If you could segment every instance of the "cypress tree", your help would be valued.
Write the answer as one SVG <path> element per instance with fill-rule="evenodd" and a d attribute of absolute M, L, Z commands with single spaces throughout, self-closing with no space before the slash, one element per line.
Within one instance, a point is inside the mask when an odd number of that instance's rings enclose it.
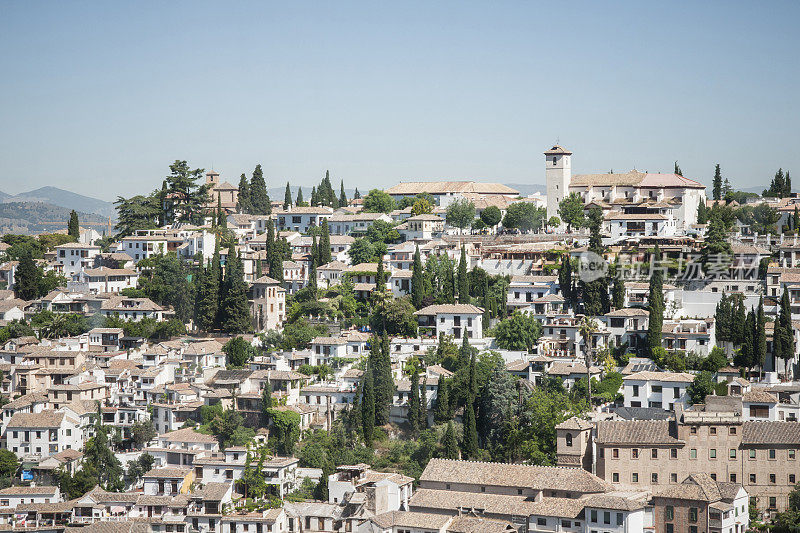
<path fill-rule="evenodd" d="M 447 459 L 458 459 L 458 446 L 454 428 L 452 421 L 449 421 L 447 425 L 442 444 L 443 446 L 443 457 Z"/>
<path fill-rule="evenodd" d="M 444 377 L 440 377 L 437 386 L 437 392 L 434 419 L 437 422 L 443 422 L 450 419 L 449 410 L 449 397 L 450 381 Z"/>
<path fill-rule="evenodd" d="M 421 309 L 424 298 L 424 275 L 423 266 L 421 261 L 421 257 L 418 244 L 416 247 L 413 261 L 411 287 L 412 303 L 416 309 Z"/>
<path fill-rule="evenodd" d="M 222 317 L 221 325 L 223 330 L 229 333 L 244 333 L 252 330 L 252 324 L 247 296 L 247 288 L 244 280 L 241 259 L 238 255 L 232 243 L 228 250 L 224 280 L 224 298 L 221 303 Z"/>
<path fill-rule="evenodd" d="M 223 229 L 227 229 L 227 217 L 223 211 L 221 204 L 221 197 L 218 196 L 217 217 L 217 226 Z"/>
<path fill-rule="evenodd" d="M 790 175 L 789 171 L 787 171 L 785 175 L 785 185 L 784 196 L 786 197 L 790 197 L 792 193 L 792 187 Z"/>
<path fill-rule="evenodd" d="M 283 207 L 284 210 L 288 210 L 291 206 L 292 204 L 292 200 L 290 186 L 289 182 L 287 181 L 284 200 Z"/>
<path fill-rule="evenodd" d="M 323 265 L 331 262 L 332 258 L 330 242 L 330 234 L 327 219 L 323 219 L 320 241 L 318 248 L 319 260 L 319 264 Z"/>
<path fill-rule="evenodd" d="M 798 232 L 800 227 L 800 213 L 798 213 L 798 208 L 796 205 L 794 209 L 792 228 L 793 231 Z"/>
<path fill-rule="evenodd" d="M 410 383 L 410 392 L 408 406 L 408 420 L 412 435 L 415 436 L 419 433 L 420 408 L 419 387 L 419 373 L 417 368 L 415 367 L 412 373 Z"/>
<path fill-rule="evenodd" d="M 271 214 L 271 205 L 262 171 L 261 165 L 259 163 L 255 168 L 251 179 L 250 188 L 250 199 L 253 214 L 263 215 L 267 215 Z"/>
<path fill-rule="evenodd" d="M 200 330 L 209 331 L 215 326 L 218 314 L 219 298 L 219 243 L 215 240 L 215 248 L 213 257 L 210 263 L 200 269 L 201 274 L 198 280 L 198 292 L 196 300 L 196 323 Z"/>
<path fill-rule="evenodd" d="M 763 296 L 760 299 L 756 319 L 756 324 L 754 348 L 754 364 L 762 368 L 765 362 L 767 353 L 765 327 L 766 320 L 764 315 Z"/>
<path fill-rule="evenodd" d="M 466 327 L 464 327 L 462 331 L 462 344 L 459 351 L 457 362 L 457 370 L 462 368 L 466 368 L 470 363 L 473 352 L 468 340 Z"/>
<path fill-rule="evenodd" d="M 159 200 L 160 204 L 159 206 L 158 226 L 162 227 L 167 224 L 167 221 L 169 217 L 169 204 L 167 200 L 168 190 L 167 181 L 163 179 L 161 190 L 159 194 Z"/>
<path fill-rule="evenodd" d="M 33 300 L 39 296 L 39 281 L 42 277 L 41 272 L 35 262 L 30 251 L 26 249 L 21 256 L 15 274 L 15 281 L 14 288 L 16 297 L 23 300 Z"/>
<path fill-rule="evenodd" d="M 483 276 L 483 281 L 484 285 L 483 290 L 483 296 L 484 318 L 484 323 L 488 328 L 489 319 L 494 318 L 492 310 L 492 299 L 489 291 L 489 287 L 488 276 Z"/>
<path fill-rule="evenodd" d="M 649 317 L 648 320 L 648 332 L 647 334 L 649 354 L 652 359 L 654 350 L 661 345 L 664 306 L 663 301 L 663 274 L 661 270 L 658 266 L 660 259 L 660 252 L 657 244 L 653 256 L 656 267 L 651 274 L 649 287 L 648 304 Z"/>
<path fill-rule="evenodd" d="M 238 212 L 248 214 L 253 211 L 250 195 L 250 187 L 246 175 L 242 172 L 238 186 L 237 207 Z"/>
<path fill-rule="evenodd" d="M 269 277 L 270 277 L 282 283 L 284 281 L 283 268 L 283 258 L 280 249 L 275 240 L 275 234 L 273 220 L 268 220 L 268 233 L 267 242 Z"/>
<path fill-rule="evenodd" d="M 467 393 L 467 400 L 464 409 L 464 433 L 462 445 L 462 450 L 466 458 L 475 458 L 478 454 L 478 438 L 476 426 L 475 403 L 475 356 L 473 352 L 470 362 L 469 379 L 469 389 Z"/>
<path fill-rule="evenodd" d="M 713 179 L 713 188 L 712 186 L 714 200 L 721 200 L 722 196 L 722 180 L 720 166 L 719 164 L 716 164 L 715 169 L 715 173 Z"/>
<path fill-rule="evenodd" d="M 444 274 L 442 282 L 441 293 L 442 303 L 449 304 L 455 304 L 455 277 L 452 263 L 446 258 L 443 262 Z"/>
<path fill-rule="evenodd" d="M 368 367 L 363 376 L 364 378 L 363 395 L 361 403 L 362 427 L 363 435 L 366 446 L 371 446 L 373 437 L 375 421 L 375 405 L 374 382 L 372 372 L 372 368 Z"/>
<path fill-rule="evenodd" d="M 427 397 L 427 376 L 426 374 L 420 387 L 420 396 L 419 419 L 419 427 L 423 430 L 428 428 L 428 420 Z"/>
<path fill-rule="evenodd" d="M 70 218 L 68 222 L 68 234 L 73 240 L 77 242 L 80 238 L 80 230 L 78 216 L 76 211 L 72 210 L 70 214 Z"/>
<path fill-rule="evenodd" d="M 574 303 L 573 302 L 572 279 L 572 266 L 569 254 L 565 254 L 562 258 L 562 263 L 559 272 L 559 286 L 563 297 L 565 298 L 567 306 L 573 307 Z"/>
<path fill-rule="evenodd" d="M 299 207 L 301 206 L 305 203 L 304 200 L 302 191 L 302 187 L 298 187 L 298 191 L 295 205 Z"/>
<path fill-rule="evenodd" d="M 339 207 L 344 207 L 348 205 L 347 197 L 345 191 L 344 185 L 343 184 L 343 180 L 341 180 L 340 190 L 339 203 Z"/>
<path fill-rule="evenodd" d="M 784 360 L 785 368 L 785 379 L 789 380 L 789 363 L 794 357 L 795 347 L 794 340 L 793 327 L 791 317 L 791 307 L 787 288 L 784 289 L 781 299 L 778 320 L 776 324 L 774 336 L 780 339 L 780 351 L 777 355 Z"/>
<path fill-rule="evenodd" d="M 361 199 L 361 195 L 357 187 L 354 192 L 354 199 Z"/>
<path fill-rule="evenodd" d="M 385 278 L 384 273 L 383 262 L 380 258 L 377 263 L 376 280 L 376 291 L 383 291 L 385 288 Z"/>
<path fill-rule="evenodd" d="M 308 286 L 312 288 L 313 292 L 317 290 L 317 251 L 316 234 L 312 238 L 312 243 L 310 265 Z"/>
<path fill-rule="evenodd" d="M 624 277 L 620 271 L 619 272 L 620 267 L 617 261 L 615 268 L 615 274 L 612 297 L 612 304 L 615 309 L 620 309 L 624 308 L 625 296 L 625 286 Z"/>
<path fill-rule="evenodd" d="M 462 244 L 461 251 L 461 255 L 458 268 L 458 299 L 460 304 L 470 304 L 470 297 L 469 278 L 467 272 L 466 255 L 464 246 Z"/>
<path fill-rule="evenodd" d="M 375 396 L 375 423 L 380 426 L 389 423 L 389 411 L 393 400 L 394 384 L 391 372 L 391 367 L 388 337 L 385 332 L 379 343 L 375 356 L 377 364 L 373 369 Z"/>
<path fill-rule="evenodd" d="M 317 193 L 316 188 L 315 186 L 312 186 L 311 196 L 310 201 L 310 205 L 313 206 L 317 206 L 318 204 L 318 197 Z"/>

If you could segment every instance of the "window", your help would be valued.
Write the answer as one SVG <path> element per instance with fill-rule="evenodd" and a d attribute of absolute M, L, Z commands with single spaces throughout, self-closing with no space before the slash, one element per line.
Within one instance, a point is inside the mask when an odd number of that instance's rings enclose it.
<path fill-rule="evenodd" d="M 795 454 L 796 450 L 795 449 L 791 449 L 789 450 L 788 451 L 788 459 L 790 460 L 794 460 L 795 458 Z"/>
<path fill-rule="evenodd" d="M 730 449 L 729 452 L 729 458 L 734 459 L 736 459 L 736 449 Z"/>
<path fill-rule="evenodd" d="M 523 494 L 523 490 L 521 489 L 517 489 L 517 493 L 518 495 L 522 495 Z"/>
<path fill-rule="evenodd" d="M 732 483 L 736 483 L 736 474 L 732 473 L 731 473 L 729 477 L 729 481 Z"/>
<path fill-rule="evenodd" d="M 632 459 L 638 459 L 639 457 L 639 450 L 635 448 L 631 449 Z"/>
<path fill-rule="evenodd" d="M 692 522 L 697 522 L 698 520 L 698 508 L 692 506 L 689 510 L 689 521 Z"/>
<path fill-rule="evenodd" d="M 670 523 L 667 523 L 665 532 L 668 533 L 674 533 L 674 524 Z"/>
<path fill-rule="evenodd" d="M 616 524 L 619 526 L 623 525 L 624 518 L 622 513 L 616 513 Z"/>
<path fill-rule="evenodd" d="M 752 473 L 750 474 L 749 475 L 749 483 L 754 484 L 756 483 L 756 474 Z"/>
<path fill-rule="evenodd" d="M 613 474 L 612 472 L 612 482 L 615 483 L 619 483 L 619 474 L 618 472 L 614 472 Z"/>
<path fill-rule="evenodd" d="M 795 474 L 789 474 L 788 479 L 789 479 L 789 483 L 793 485 L 796 483 L 796 478 Z"/>
<path fill-rule="evenodd" d="M 666 506 L 665 511 L 665 519 L 668 521 L 672 521 L 674 518 L 674 507 L 672 506 Z"/>
<path fill-rule="evenodd" d="M 690 526 L 689 529 L 689 533 L 698 533 L 698 529 L 697 526 Z"/>
<path fill-rule="evenodd" d="M 773 496 L 774 497 L 769 497 L 769 509 L 773 510 L 776 509 L 777 505 L 777 498 Z"/>
<path fill-rule="evenodd" d="M 716 449 L 710 449 L 709 452 L 709 458 L 712 459 L 716 459 L 717 455 L 716 453 Z"/>
<path fill-rule="evenodd" d="M 691 426 L 690 431 L 690 432 L 692 435 L 696 435 L 697 433 L 697 426 Z"/>
<path fill-rule="evenodd" d="M 565 438 L 566 440 L 566 446 L 571 447 L 572 447 L 573 443 L 573 438 L 571 434 L 572 433 L 567 433 Z"/>
<path fill-rule="evenodd" d="M 613 449 L 612 450 L 612 458 L 616 459 L 619 458 L 619 449 L 615 449 L 617 448 Z M 16 438 L 16 435 L 15 436 Z"/>
<path fill-rule="evenodd" d="M 677 473 L 671 473 L 670 476 L 670 482 L 673 483 L 677 483 Z"/>
<path fill-rule="evenodd" d="M 716 435 L 717 433 L 717 428 L 712 426 L 709 429 L 711 435 Z"/>
<path fill-rule="evenodd" d="M 751 459 L 755 459 L 756 457 L 756 450 L 754 449 L 750 449 L 749 452 L 749 458 Z"/>
<path fill-rule="evenodd" d="M 597 510 L 592 509 L 590 513 L 591 520 L 594 524 L 595 523 L 598 521 L 598 514 Z"/>
<path fill-rule="evenodd" d="M 737 433 L 737 428 L 732 426 L 733 427 L 729 427 L 729 435 L 736 435 Z"/>
<path fill-rule="evenodd" d="M 632 473 L 632 478 L 631 476 L 632 483 L 638 483 L 638 473 L 634 473 L 636 472 Z"/>
<path fill-rule="evenodd" d="M 540 526 L 545 526 L 547 525 L 547 521 L 546 518 L 540 517 L 538 517 L 537 520 L 537 525 Z"/>
<path fill-rule="evenodd" d="M 770 449 L 769 452 L 769 459 L 773 460 L 774 459 L 776 458 L 776 450 L 774 449 Z"/>
<path fill-rule="evenodd" d="M 562 520 L 561 523 L 561 527 L 564 528 L 571 528 L 571 521 L 567 520 Z"/>
<path fill-rule="evenodd" d="M 611 513 L 608 511 L 604 511 L 603 516 L 603 523 L 606 524 L 610 524 L 611 522 Z"/>
<path fill-rule="evenodd" d="M 770 484 L 775 484 L 776 482 L 776 474 L 769 474 L 769 480 Z"/>
<path fill-rule="evenodd" d="M 652 448 L 654 449 L 651 449 L 651 458 L 653 459 L 657 459 L 658 457 L 658 451 L 656 448 Z"/>
<path fill-rule="evenodd" d="M 670 450 L 670 458 L 673 459 L 677 459 L 677 451 L 679 451 L 675 448 L 671 449 Z"/>
<path fill-rule="evenodd" d="M 632 395 L 635 396 L 639 396 L 639 386 L 637 385 L 633 385 L 632 388 Z"/>
<path fill-rule="evenodd" d="M 697 457 L 697 449 L 690 449 L 690 459 L 696 459 Z"/>
<path fill-rule="evenodd" d="M 481 492 L 484 493 L 486 492 L 486 487 L 484 486 L 481 487 Z"/>
<path fill-rule="evenodd" d="M 655 393 L 659 394 L 662 393 L 662 386 L 658 385 L 654 385 L 653 387 L 652 385 L 652 392 Z"/>
<path fill-rule="evenodd" d="M 654 473 L 651 474 L 651 483 L 654 484 L 658 484 L 658 474 L 654 472 Z"/>

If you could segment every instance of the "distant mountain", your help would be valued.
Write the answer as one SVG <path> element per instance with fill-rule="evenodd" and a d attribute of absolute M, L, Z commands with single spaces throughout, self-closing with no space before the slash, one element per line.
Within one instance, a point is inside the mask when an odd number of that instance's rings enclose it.
<path fill-rule="evenodd" d="M 47 233 L 66 229 L 70 215 L 71 209 L 43 202 L 29 202 L 5 201 L 0 204 L 0 234 L 10 233 L 29 234 Z M 78 212 L 79 222 L 81 226 L 95 229 L 102 234 L 106 233 L 108 218 L 104 216 L 82 212 Z"/>
<path fill-rule="evenodd" d="M 112 203 L 51 186 L 47 186 L 41 188 L 11 196 L 8 195 L 4 198 L 0 195 L 0 201 L 5 202 L 41 202 L 50 204 L 68 209 L 86 213 L 91 213 L 107 217 L 116 218 L 116 209 Z"/>
<path fill-rule="evenodd" d="M 518 190 L 523 197 L 533 194 L 537 192 L 544 194 L 546 194 L 546 185 L 542 184 L 533 183 L 519 184 L 509 183 L 505 185 L 514 189 Z"/>

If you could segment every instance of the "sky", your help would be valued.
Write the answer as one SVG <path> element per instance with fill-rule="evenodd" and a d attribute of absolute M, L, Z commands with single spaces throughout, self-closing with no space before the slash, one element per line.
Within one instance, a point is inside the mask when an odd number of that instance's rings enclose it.
<path fill-rule="evenodd" d="M 387 187 L 401 180 L 463 179 L 518 183 L 544 183 L 544 151 L 557 141 L 573 152 L 573 173 L 639 170 L 671 172 L 676 159 L 686 176 L 710 185 L 716 162 L 734 187 L 766 186 L 778 167 L 800 172 L 800 134 L 797 96 L 800 2 L 536 2 L 532 1 L 274 2 L 104 2 L 4 0 L 0 12 L 0 191 L 14 194 L 49 184 L 106 200 L 148 192 L 159 186 L 174 159 L 187 160 L 192 167 L 213 168 L 232 183 L 260 162 L 270 187 L 317 184 L 328 168 L 335 185 L 343 178 L 347 188 Z"/>

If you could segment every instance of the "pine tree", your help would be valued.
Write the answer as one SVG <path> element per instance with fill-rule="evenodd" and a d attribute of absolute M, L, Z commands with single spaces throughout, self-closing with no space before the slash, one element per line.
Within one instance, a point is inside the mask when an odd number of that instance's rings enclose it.
<path fill-rule="evenodd" d="M 461 251 L 461 255 L 458 268 L 458 301 L 462 304 L 470 304 L 470 295 L 469 278 L 467 272 L 467 265 L 466 254 L 464 246 L 462 244 Z"/>
<path fill-rule="evenodd" d="M 419 433 L 420 408 L 419 387 L 419 373 L 417 368 L 415 367 L 411 377 L 410 392 L 408 406 L 408 420 L 412 435 L 415 436 Z"/>
<path fill-rule="evenodd" d="M 344 207 L 348 205 L 347 197 L 345 191 L 344 185 L 343 184 L 343 180 L 341 180 L 340 190 L 339 203 L 339 207 Z"/>
<path fill-rule="evenodd" d="M 228 250 L 224 280 L 224 297 L 220 304 L 222 317 L 221 326 L 224 332 L 235 334 L 252 331 L 252 323 L 247 295 L 247 288 L 244 280 L 242 264 L 232 242 Z"/>
<path fill-rule="evenodd" d="M 70 218 L 68 222 L 68 234 L 76 243 L 80 238 L 80 229 L 78 217 L 76 210 L 72 210 L 70 214 Z"/>
<path fill-rule="evenodd" d="M 238 212 L 248 214 L 253 211 L 250 195 L 250 187 L 246 175 L 242 172 L 238 186 L 237 207 Z"/>
<path fill-rule="evenodd" d="M 39 295 L 39 281 L 42 276 L 40 269 L 36 264 L 30 251 L 26 251 L 21 256 L 15 274 L 15 281 L 14 288 L 16 297 L 22 300 L 35 300 Z"/>
<path fill-rule="evenodd" d="M 357 199 L 361 199 L 361 195 L 357 187 L 354 192 L 354 196 L 353 198 L 357 200 Z"/>
<path fill-rule="evenodd" d="M 304 201 L 303 195 L 302 188 L 301 185 L 298 189 L 295 205 L 300 208 L 305 202 Z"/>
<path fill-rule="evenodd" d="M 374 384 L 372 368 L 368 367 L 363 376 L 364 382 L 363 391 L 363 395 L 361 403 L 362 427 L 363 435 L 366 446 L 372 446 L 372 442 L 375 422 L 375 403 Z"/>
<path fill-rule="evenodd" d="M 657 244 L 653 256 L 655 268 L 651 274 L 648 299 L 648 311 L 649 311 L 647 340 L 650 357 L 653 357 L 653 353 L 656 348 L 661 346 L 664 304 L 663 301 L 663 273 L 659 267 L 660 259 L 660 252 Z"/>
<path fill-rule="evenodd" d="M 283 207 L 284 210 L 288 210 L 292 205 L 292 199 L 290 186 L 289 182 L 287 182 L 285 192 Z"/>
<path fill-rule="evenodd" d="M 270 199 L 268 195 L 266 185 L 261 166 L 259 163 L 255 168 L 251 179 L 250 188 L 250 199 L 253 214 L 263 215 L 267 215 L 271 214 L 271 206 Z"/>
<path fill-rule="evenodd" d="M 424 273 L 419 247 L 417 244 L 415 251 L 412 270 L 411 289 L 412 303 L 416 309 L 420 309 L 422 307 L 424 296 Z"/>
<path fill-rule="evenodd" d="M 722 196 L 722 186 L 723 186 L 721 174 L 720 166 L 718 163 L 715 168 L 715 172 L 713 180 L 713 200 L 721 200 Z"/>
<path fill-rule="evenodd" d="M 318 246 L 319 264 L 323 265 L 331 262 L 332 258 L 329 227 L 327 219 L 323 219 L 321 227 L 321 232 L 320 241 Z"/>
<path fill-rule="evenodd" d="M 443 451 L 443 457 L 447 459 L 458 459 L 458 445 L 453 424 L 453 422 L 449 421 L 442 441 Z"/>

